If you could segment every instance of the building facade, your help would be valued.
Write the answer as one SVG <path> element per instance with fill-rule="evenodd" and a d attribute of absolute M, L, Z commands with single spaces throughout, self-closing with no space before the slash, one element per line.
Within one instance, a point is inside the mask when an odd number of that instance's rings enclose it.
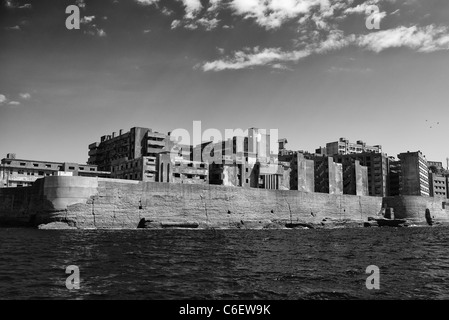
<path fill-rule="evenodd" d="M 435 173 L 430 172 L 429 175 L 429 183 L 430 195 L 431 197 L 448 198 L 448 187 L 447 182 L 448 184 L 448 179 L 446 176 Z"/>
<path fill-rule="evenodd" d="M 332 157 L 325 157 L 314 157 L 314 176 L 315 192 L 334 194 L 343 194 L 343 169 L 342 164 L 334 162 Z"/>
<path fill-rule="evenodd" d="M 407 152 L 399 154 L 398 157 L 400 161 L 401 169 L 401 195 L 413 195 L 430 196 L 429 179 L 428 164 L 426 159 L 424 155 L 419 151 L 415 152 Z"/>
<path fill-rule="evenodd" d="M 384 197 L 390 194 L 388 193 L 389 189 L 388 187 L 389 177 L 389 159 L 386 154 L 374 152 L 364 152 L 360 153 L 341 155 L 334 155 L 333 157 L 336 162 L 341 163 L 355 163 L 355 161 L 359 161 L 359 164 L 367 168 L 368 192 L 370 196 L 375 196 Z"/>
<path fill-rule="evenodd" d="M 383 148 L 379 145 L 372 146 L 366 145 L 366 143 L 360 140 L 355 143 L 351 143 L 348 139 L 344 138 L 340 138 L 338 141 L 327 143 L 325 149 L 321 148 L 321 147 L 316 150 L 320 153 L 326 152 L 324 153 L 329 156 L 350 154 L 370 152 L 381 153 Z"/>
<path fill-rule="evenodd" d="M 16 159 L 16 155 L 11 153 L 7 155 L 7 157 L 1 160 L 0 171 L 0 187 L 22 187 L 31 186 L 35 180 L 48 176 L 65 175 L 77 176 L 96 177 L 110 177 L 110 172 L 98 171 L 97 166 L 84 164 L 43 161 L 20 159 Z"/>
<path fill-rule="evenodd" d="M 116 160 L 127 159 L 126 161 L 137 159 L 146 156 L 156 157 L 161 152 L 169 152 L 173 144 L 170 140 L 170 135 L 154 132 L 151 128 L 133 127 L 127 133 L 119 129 L 118 134 L 114 132 L 110 135 L 105 135 L 100 138 L 100 142 L 95 142 L 89 145 L 89 153 L 88 164 L 97 165 L 99 170 L 112 171 L 112 162 Z"/>

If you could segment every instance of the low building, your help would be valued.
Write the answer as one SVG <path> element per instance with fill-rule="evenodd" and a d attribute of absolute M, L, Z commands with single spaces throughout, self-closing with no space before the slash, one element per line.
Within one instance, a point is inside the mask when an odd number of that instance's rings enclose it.
<path fill-rule="evenodd" d="M 181 156 L 177 156 L 169 153 L 161 153 L 159 156 L 158 167 L 159 165 L 158 178 L 158 182 L 180 183 L 195 184 L 209 184 L 209 166 L 207 162 L 193 161 L 185 158 Z"/>
<path fill-rule="evenodd" d="M 154 182 L 158 181 L 157 158 L 153 156 L 144 156 L 139 158 L 130 160 L 126 158 L 118 159 L 113 161 L 111 165 L 111 177 L 117 179 L 140 180 L 138 181 Z"/>
<path fill-rule="evenodd" d="M 22 187 L 31 186 L 35 180 L 48 176 L 65 175 L 95 177 L 110 177 L 110 172 L 98 171 L 96 165 L 81 164 L 44 161 L 21 159 L 16 158 L 15 154 L 8 154 L 7 157 L 1 160 L 0 171 L 0 187 Z"/>
<path fill-rule="evenodd" d="M 348 139 L 344 138 L 340 138 L 338 141 L 327 143 L 325 149 L 320 147 L 320 148 L 316 150 L 316 153 L 320 153 L 325 152 L 325 154 L 329 156 L 350 154 L 370 152 L 381 153 L 383 148 L 379 145 L 369 146 L 364 141 L 359 140 L 355 143 L 351 143 Z"/>

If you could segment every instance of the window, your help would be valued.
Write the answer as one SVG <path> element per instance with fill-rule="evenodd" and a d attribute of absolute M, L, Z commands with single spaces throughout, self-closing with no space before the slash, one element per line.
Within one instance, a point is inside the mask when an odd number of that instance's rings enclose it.
<path fill-rule="evenodd" d="M 42 171 L 38 171 L 38 175 L 40 176 L 43 176 L 44 174 L 44 172 Z"/>
<path fill-rule="evenodd" d="M 180 174 L 179 173 L 175 173 L 174 176 L 174 177 L 179 178 L 180 178 Z"/>
<path fill-rule="evenodd" d="M 20 166 L 25 166 L 27 164 L 22 162 L 21 161 Z"/>
<path fill-rule="evenodd" d="M 69 166 L 69 170 L 75 170 L 75 167 L 71 166 Z"/>
<path fill-rule="evenodd" d="M 90 168 L 90 171 L 96 171 L 95 168 Z"/>
<path fill-rule="evenodd" d="M 79 170 L 84 171 L 86 169 L 83 167 L 79 167 Z"/>
<path fill-rule="evenodd" d="M 46 164 L 45 167 L 47 168 L 51 168 L 51 165 L 50 164 Z"/>
<path fill-rule="evenodd" d="M 24 170 L 18 170 L 18 174 L 24 174 Z"/>
<path fill-rule="evenodd" d="M 38 167 L 40 165 L 36 163 L 33 164 L 34 167 Z"/>

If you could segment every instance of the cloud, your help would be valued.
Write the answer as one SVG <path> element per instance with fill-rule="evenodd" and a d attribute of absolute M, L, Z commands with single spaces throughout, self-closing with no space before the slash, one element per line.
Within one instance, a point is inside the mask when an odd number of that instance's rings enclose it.
<path fill-rule="evenodd" d="M 0 105 L 6 102 L 7 100 L 6 96 L 2 94 L 0 94 Z"/>
<path fill-rule="evenodd" d="M 21 104 L 21 103 L 17 101 L 11 101 L 7 103 L 9 104 L 7 105 L 16 106 Z"/>
<path fill-rule="evenodd" d="M 176 0 L 182 3 L 184 7 L 185 13 L 182 19 L 173 20 L 171 26 L 171 30 L 179 27 L 183 27 L 190 30 L 194 30 L 200 28 L 207 31 L 211 31 L 217 27 L 220 21 L 217 17 L 220 0 L 213 0 L 209 1 L 209 5 L 206 9 L 202 4 L 200 0 Z M 161 12 L 165 15 L 163 8 Z"/>
<path fill-rule="evenodd" d="M 21 29 L 19 25 L 16 25 L 12 27 L 6 27 L 5 29 L 7 30 L 20 31 Z"/>
<path fill-rule="evenodd" d="M 96 28 L 95 27 L 91 30 L 85 31 L 84 33 L 89 35 L 92 36 L 105 37 L 107 36 L 106 32 L 102 29 Z"/>
<path fill-rule="evenodd" d="M 423 27 L 414 26 L 408 27 L 401 26 L 394 29 L 383 30 L 366 34 L 357 37 L 356 42 L 358 46 L 378 53 L 386 49 L 390 48 L 407 47 L 415 50 L 419 52 L 432 52 L 442 50 L 449 50 L 449 35 L 448 28 L 443 26 L 438 27 L 430 24 L 429 26 Z"/>
<path fill-rule="evenodd" d="M 177 0 L 182 2 L 184 4 L 186 13 L 185 16 L 186 19 L 193 19 L 196 15 L 202 8 L 202 4 L 201 4 L 200 0 Z"/>
<path fill-rule="evenodd" d="M 146 6 L 154 4 L 158 2 L 160 0 L 136 0 L 136 2 L 140 5 Z"/>
<path fill-rule="evenodd" d="M 86 5 L 84 0 L 76 0 L 76 2 L 75 2 L 78 7 L 83 9 L 87 6 Z"/>
<path fill-rule="evenodd" d="M 248 48 L 235 52 L 231 55 L 218 60 L 205 62 L 200 66 L 203 71 L 210 71 L 235 70 L 255 67 L 258 66 L 267 66 L 279 69 L 287 62 L 296 62 L 312 54 L 324 54 L 350 46 L 355 46 L 360 48 L 378 53 L 386 49 L 391 48 L 407 47 L 420 52 L 432 52 L 440 50 L 449 50 L 449 31 L 447 27 L 439 27 L 432 25 L 424 27 L 420 27 L 416 26 L 408 27 L 401 26 L 393 29 L 384 30 L 361 35 L 352 34 L 345 36 L 342 30 L 331 30 L 325 39 L 319 39 L 319 32 L 310 38 L 314 40 L 300 49 L 287 51 L 280 48 L 266 48 L 261 50 L 258 46 L 252 49 Z"/>
<path fill-rule="evenodd" d="M 329 1 L 331 0 L 232 0 L 230 5 L 236 15 L 242 16 L 246 19 L 254 19 L 257 24 L 267 29 L 274 29 L 278 28 L 284 23 L 295 18 L 308 15 L 311 17 L 315 16 L 315 19 L 321 27 L 324 26 L 323 18 L 331 17 L 336 9 L 342 8 L 342 3 L 346 0 Z M 351 0 L 347 0 L 347 2 L 352 2 Z"/>
<path fill-rule="evenodd" d="M 95 18 L 95 16 L 85 16 L 81 18 L 80 23 L 83 24 L 88 24 L 92 22 L 93 22 L 93 21 Z"/>
<path fill-rule="evenodd" d="M 261 50 L 257 47 L 242 51 L 238 51 L 234 53 L 233 57 L 227 57 L 223 59 L 204 63 L 201 68 L 205 71 L 220 71 L 228 69 L 235 70 L 267 65 L 275 65 L 278 67 L 280 62 L 286 62 L 291 61 L 295 62 L 310 55 L 309 50 L 299 50 L 288 52 L 283 51 L 279 48 L 268 48 Z"/>
<path fill-rule="evenodd" d="M 25 100 L 29 100 L 31 97 L 32 96 L 28 93 L 21 93 L 19 94 L 20 98 L 21 98 Z"/>
<path fill-rule="evenodd" d="M 175 29 L 176 28 L 180 25 L 181 21 L 179 20 L 173 20 L 171 24 L 171 29 Z"/>
<path fill-rule="evenodd" d="M 17 7 L 20 9 L 31 9 L 32 7 L 32 5 L 30 4 L 24 4 L 24 5 Z"/>

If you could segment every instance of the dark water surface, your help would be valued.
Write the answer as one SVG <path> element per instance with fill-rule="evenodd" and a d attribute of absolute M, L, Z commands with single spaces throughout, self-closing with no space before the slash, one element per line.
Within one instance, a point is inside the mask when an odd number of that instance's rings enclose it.
<path fill-rule="evenodd" d="M 435 228 L 385 228 L 310 230 L 197 230 L 45 230 L 6 228 L 0 229 L 0 299 L 259 299 L 449 299 L 449 227 Z M 67 290 L 65 282 L 68 275 L 64 271 L 69 264 L 79 266 L 81 282 L 79 290 Z M 380 290 L 367 290 L 365 283 L 368 276 L 365 272 L 368 265 L 377 265 L 380 269 Z"/>

